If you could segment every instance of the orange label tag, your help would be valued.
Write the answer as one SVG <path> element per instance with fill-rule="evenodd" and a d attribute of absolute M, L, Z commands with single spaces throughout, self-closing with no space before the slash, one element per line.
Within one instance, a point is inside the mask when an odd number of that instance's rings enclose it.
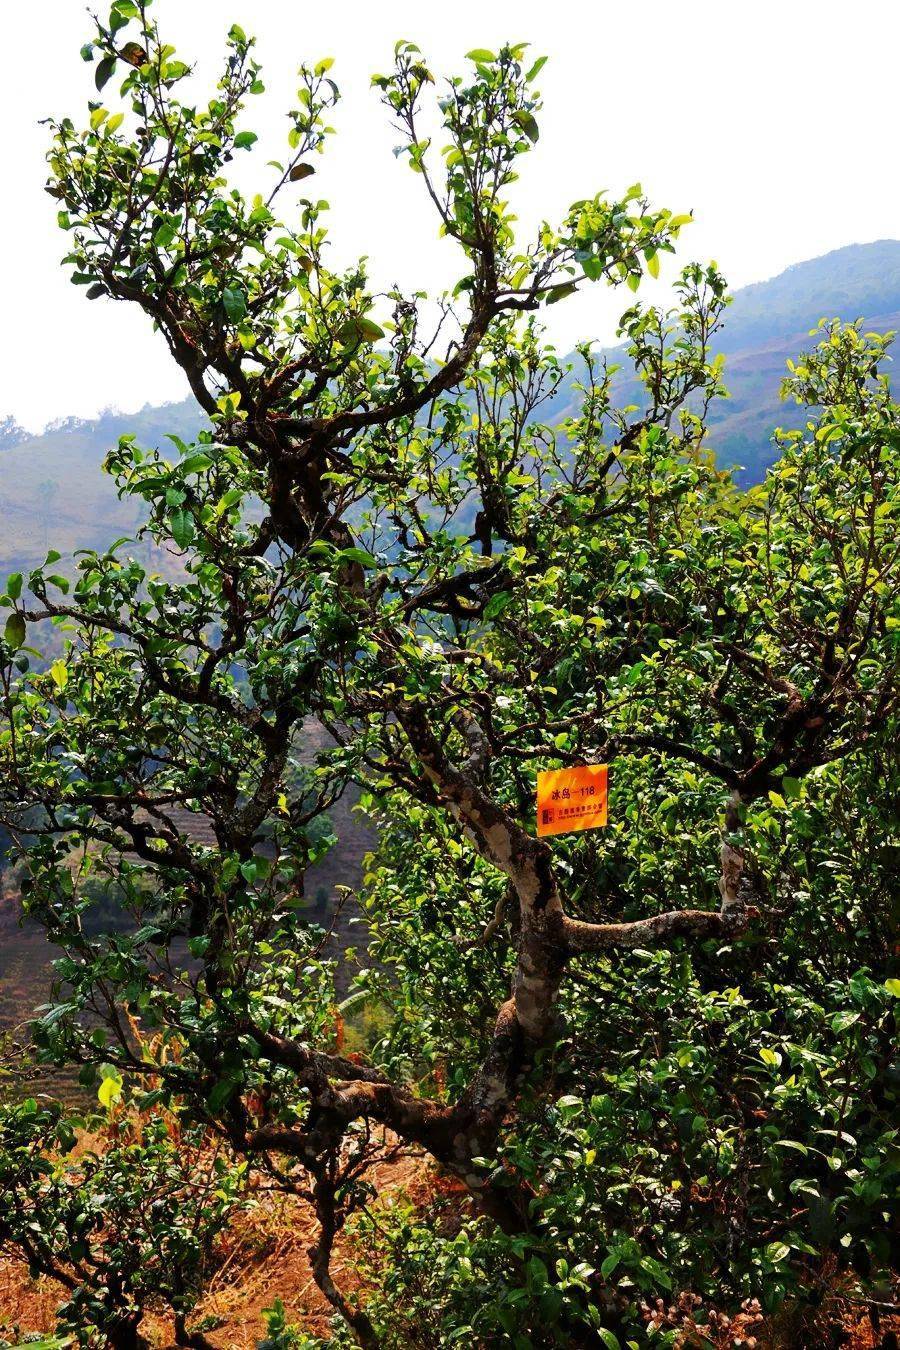
<path fill-rule="evenodd" d="M 540 772 L 537 776 L 537 835 L 541 836 L 601 827 L 607 825 L 608 765 L 587 765 L 571 768 Z"/>

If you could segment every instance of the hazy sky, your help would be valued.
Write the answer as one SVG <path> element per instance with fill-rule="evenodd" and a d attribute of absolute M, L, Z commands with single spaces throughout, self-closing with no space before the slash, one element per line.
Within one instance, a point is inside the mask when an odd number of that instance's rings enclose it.
<path fill-rule="evenodd" d="M 617 192 L 639 179 L 654 203 L 695 213 L 696 223 L 683 232 L 680 257 L 716 258 L 734 286 L 773 275 L 789 264 L 849 243 L 900 235 L 900 179 L 896 167 L 896 61 L 900 38 L 900 6 L 893 0 L 848 5 L 845 0 L 663 0 L 538 3 L 534 0 L 385 0 L 380 5 L 353 0 L 157 0 L 157 18 L 184 60 L 197 61 L 199 77 L 214 77 L 224 33 L 234 19 L 258 37 L 268 94 L 251 102 L 262 186 L 266 159 L 284 153 L 287 107 L 298 61 L 332 54 L 343 97 L 335 118 L 339 134 L 318 171 L 317 191 L 329 200 L 336 261 L 367 253 L 373 284 L 437 289 L 452 279 L 454 258 L 423 199 L 421 181 L 390 154 L 395 139 L 368 76 L 388 67 L 396 37 L 418 41 L 436 73 L 461 70 L 467 49 L 525 40 L 550 59 L 540 78 L 545 103 L 538 149 L 525 160 L 516 200 L 523 222 L 559 217 L 571 201 L 604 187 Z M 66 239 L 55 226 L 56 204 L 43 192 L 46 133 L 37 120 L 51 113 L 83 118 L 94 72 L 77 54 L 91 30 L 81 0 L 5 1 L 2 24 L 7 66 L 1 86 L 4 206 L 0 218 L 4 313 L 0 336 L 0 408 L 33 429 L 68 413 L 86 417 L 109 405 L 126 410 L 186 395 L 184 380 L 142 315 L 109 301 L 88 302 L 59 266 Z M 631 294 L 594 288 L 550 311 L 552 335 L 563 349 L 584 336 L 608 341 Z M 644 294 L 665 299 L 666 272 Z"/>

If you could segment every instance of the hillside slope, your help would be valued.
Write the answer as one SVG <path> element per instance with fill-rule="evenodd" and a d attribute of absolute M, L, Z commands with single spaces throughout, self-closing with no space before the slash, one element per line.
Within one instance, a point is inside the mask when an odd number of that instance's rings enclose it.
<path fill-rule="evenodd" d="M 775 278 L 736 290 L 716 347 L 726 355 L 726 380 L 731 396 L 710 409 L 710 442 L 721 464 L 743 466 L 737 477 L 743 482 L 758 482 L 777 454 L 770 440 L 774 427 L 801 427 L 806 419 L 805 409 L 781 401 L 779 392 L 787 361 L 814 344 L 809 332 L 824 318 L 863 319 L 868 329 L 881 332 L 900 328 L 900 241 L 886 240 L 869 244 L 851 245 L 813 260 L 796 264 Z"/>
<path fill-rule="evenodd" d="M 773 278 L 738 289 L 729 308 L 727 325 L 719 345 L 727 353 L 764 348 L 774 340 L 807 331 L 823 317 L 838 316 L 846 320 L 890 313 L 900 310 L 900 240 L 882 240 L 870 243 L 849 245 L 816 258 L 795 264 Z"/>
<path fill-rule="evenodd" d="M 143 446 L 164 445 L 167 432 L 189 439 L 195 435 L 200 424 L 200 411 L 192 398 L 180 403 L 145 409 L 135 415 L 108 413 L 93 421 L 70 419 L 49 425 L 41 435 L 29 436 L 8 419 L 0 424 L 0 565 L 7 570 L 36 565 L 51 546 L 66 555 L 79 548 L 103 547 L 122 535 L 130 535 L 141 521 L 139 501 L 119 501 L 113 480 L 101 471 L 104 457 L 122 434 L 135 433 Z"/>
<path fill-rule="evenodd" d="M 778 454 L 772 440 L 775 428 L 800 428 L 809 417 L 806 409 L 781 399 L 780 392 L 788 362 L 817 341 L 811 333 L 823 319 L 863 320 L 867 330 L 882 332 L 900 329 L 900 241 L 881 241 L 869 244 L 848 246 L 816 259 L 794 265 L 776 277 L 735 291 L 713 347 L 725 355 L 725 380 L 730 396 L 711 405 L 708 418 L 708 443 L 721 465 L 733 468 L 738 481 L 747 485 L 761 481 Z M 641 402 L 642 393 L 623 348 L 611 348 L 604 355 L 621 367 L 613 382 L 614 400 L 620 404 Z M 553 414 L 561 419 L 575 411 L 575 395 L 568 380 L 556 403 Z"/>
<path fill-rule="evenodd" d="M 900 326 L 900 241 L 888 240 L 850 246 L 793 266 L 774 278 L 736 290 L 718 346 L 726 355 L 726 377 L 731 397 L 714 405 L 710 417 L 710 443 L 722 464 L 738 466 L 741 482 L 758 482 L 776 454 L 770 440 L 774 427 L 802 425 L 803 410 L 780 401 L 779 390 L 788 359 L 810 344 L 809 330 L 823 317 L 860 318 L 879 332 Z M 65 554 L 79 547 L 98 547 L 136 529 L 138 504 L 119 502 L 112 481 L 101 472 L 102 458 L 122 433 L 133 432 L 143 446 L 162 445 L 170 431 L 189 441 L 201 423 L 199 410 L 191 398 L 181 403 L 147 408 L 134 415 L 109 413 L 92 422 L 71 419 L 51 425 L 41 434 L 33 437 L 0 414 L 0 569 L 34 566 L 50 544 Z M 571 409 L 574 396 L 569 387 L 555 402 L 554 415 L 561 418 Z M 608 353 L 621 361 L 621 350 Z"/>

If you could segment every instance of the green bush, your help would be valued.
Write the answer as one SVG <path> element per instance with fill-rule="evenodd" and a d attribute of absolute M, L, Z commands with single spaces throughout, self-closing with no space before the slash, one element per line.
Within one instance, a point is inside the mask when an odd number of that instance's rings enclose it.
<path fill-rule="evenodd" d="M 120 1139 L 74 1152 L 80 1122 L 66 1118 L 59 1106 L 29 1100 L 4 1108 L 0 1121 L 0 1190 L 4 1196 L 0 1220 L 0 1248 L 26 1256 L 32 1276 L 48 1275 L 63 1283 L 66 1293 L 57 1313 L 57 1331 L 84 1346 L 131 1347 L 137 1345 L 137 1328 L 146 1309 L 166 1305 L 182 1320 L 191 1312 L 210 1272 L 214 1240 L 226 1225 L 241 1190 L 246 1167 L 229 1165 L 221 1149 L 196 1129 L 181 1129 L 174 1118 L 135 1117 L 120 1126 Z"/>

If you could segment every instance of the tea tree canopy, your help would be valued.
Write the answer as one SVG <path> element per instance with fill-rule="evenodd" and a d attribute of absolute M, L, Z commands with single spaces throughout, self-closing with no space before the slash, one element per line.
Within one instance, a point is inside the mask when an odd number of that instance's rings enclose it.
<path fill-rule="evenodd" d="M 302 68 L 283 159 L 259 167 L 259 194 L 248 198 L 230 184 L 229 165 L 254 146 L 252 106 L 264 87 L 249 38 L 232 27 L 222 77 L 208 100 L 140 3 L 119 0 L 83 55 L 97 67 L 89 124 L 55 124 L 50 185 L 70 247 L 66 262 L 90 299 L 136 304 L 163 336 L 210 423 L 197 442 L 162 453 L 124 437 L 107 461 L 121 493 L 144 501 L 147 539 L 169 560 L 160 576 L 128 542 L 80 557 L 72 586 L 48 564 L 7 584 L 0 740 L 0 810 L 34 825 L 26 849 L 28 907 L 63 950 L 58 998 L 37 1027 L 47 1054 L 99 1071 L 209 1123 L 241 1157 L 314 1201 L 322 1226 L 315 1276 L 363 1343 L 375 1343 L 371 1322 L 334 1287 L 328 1267 L 336 1230 L 366 1196 L 360 1181 L 377 1124 L 441 1161 L 507 1233 L 541 1230 L 524 1181 L 497 1153 L 561 1035 L 560 992 L 593 970 L 615 971 L 628 950 L 708 943 L 724 959 L 772 899 L 777 820 L 829 766 L 873 743 L 896 706 L 897 411 L 880 368 L 887 339 L 833 323 L 789 378 L 789 394 L 820 409 L 806 431 L 784 437 L 782 458 L 763 486 L 739 494 L 705 448 L 705 409 L 724 389 L 713 343 L 727 300 L 716 266 L 686 266 L 672 314 L 627 301 L 620 327 L 634 375 L 622 380 L 586 346 L 565 363 L 541 339 L 540 310 L 595 282 L 635 290 L 688 220 L 651 206 L 640 189 L 586 196 L 526 240 L 518 234 L 509 193 L 538 136 L 540 62 L 523 46 L 469 53 L 464 75 L 441 81 L 414 44 L 399 42 L 392 71 L 373 80 L 460 271 L 451 295 L 372 291 L 364 260 L 343 268 L 330 247 L 315 175 L 339 95 L 327 60 Z M 362 892 L 373 960 L 356 953 L 358 995 L 387 999 L 389 1031 L 369 1052 L 346 1054 L 335 1041 L 334 965 L 302 917 L 305 872 L 327 846 L 327 809 L 354 783 L 380 834 Z M 602 761 L 612 765 L 608 834 L 538 840 L 533 822 L 537 770 Z M 115 880 L 137 922 L 129 933 L 97 936 L 84 923 L 96 878 Z M 671 847 L 643 859 L 638 808 L 649 783 L 670 793 Z M 65 648 L 49 667 L 30 654 L 35 624 L 54 620 Z M 297 768 L 309 718 L 330 734 L 313 767 Z M 578 1321 L 595 1293 L 568 1292 L 562 1317 Z M 201 814 L 215 842 L 200 844 L 184 824 Z"/>

